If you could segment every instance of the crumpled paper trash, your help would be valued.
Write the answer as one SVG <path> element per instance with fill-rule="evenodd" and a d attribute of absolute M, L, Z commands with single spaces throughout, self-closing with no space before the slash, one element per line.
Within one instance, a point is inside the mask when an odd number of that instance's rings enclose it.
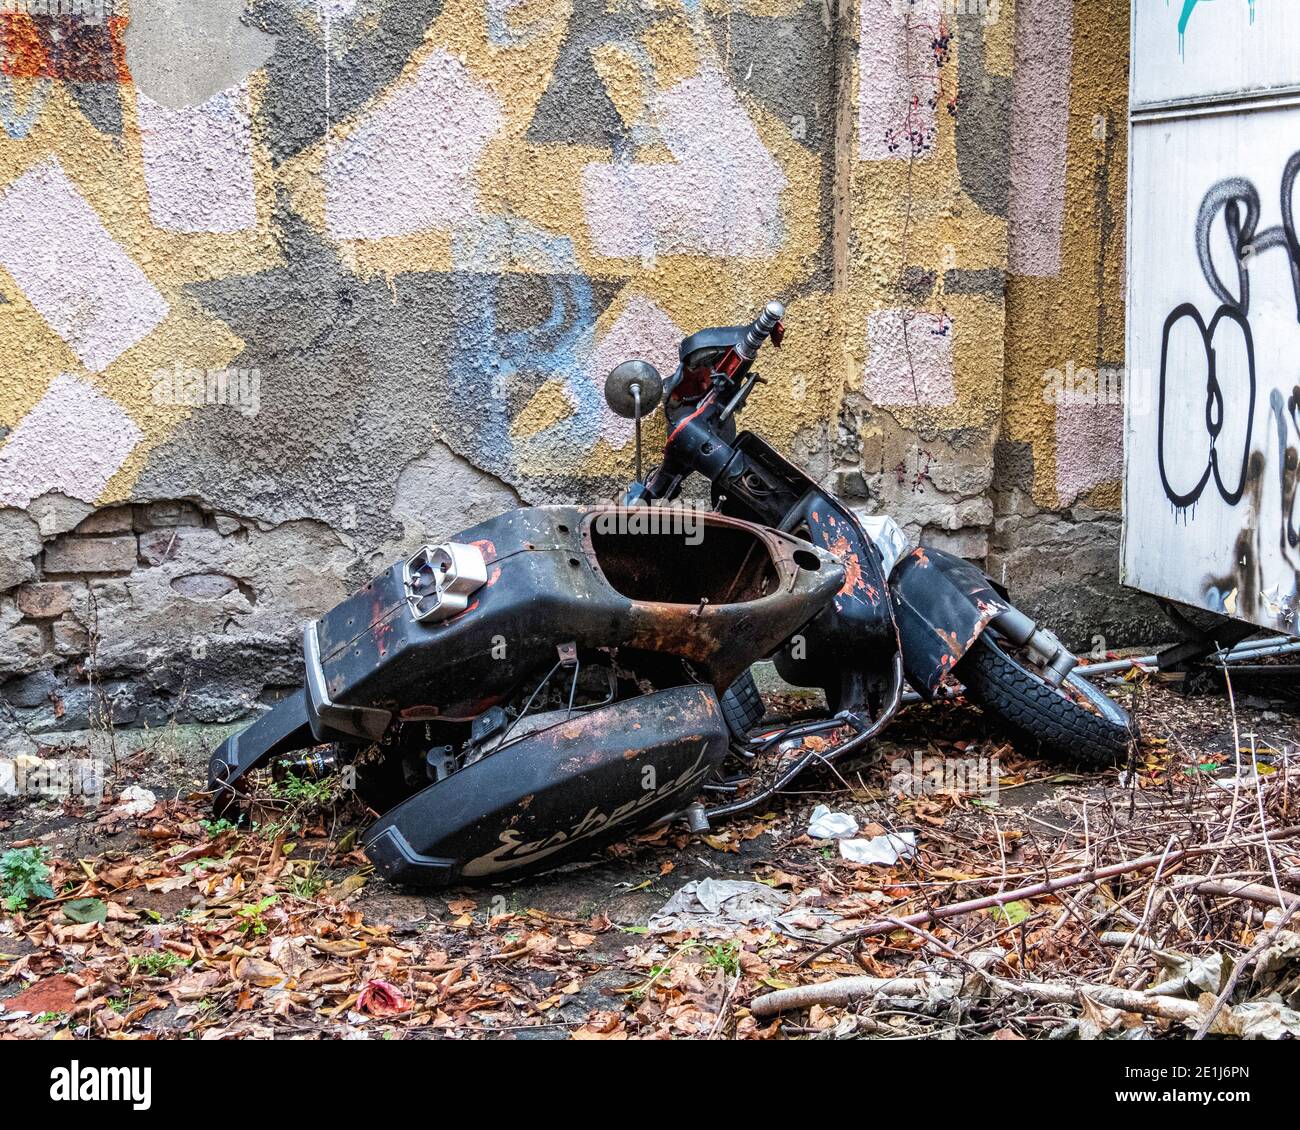
<path fill-rule="evenodd" d="M 120 794 L 117 802 L 111 810 L 111 815 L 115 817 L 132 818 L 141 816 L 153 809 L 157 803 L 157 799 L 154 793 L 139 786 L 127 786 Z"/>
<path fill-rule="evenodd" d="M 855 863 L 892 865 L 903 859 L 912 859 L 916 853 L 916 832 L 903 832 L 899 833 L 888 833 L 868 839 L 840 839 L 839 844 L 841 857 Z"/>
<path fill-rule="evenodd" d="M 677 891 L 647 922 L 648 933 L 655 934 L 694 929 L 716 936 L 731 936 L 739 926 L 766 927 L 795 937 L 822 942 L 836 941 L 841 933 L 830 927 L 842 917 L 821 909 L 803 905 L 791 894 L 753 881 L 706 878 L 688 883 Z"/>
<path fill-rule="evenodd" d="M 1222 953 L 1216 952 L 1199 958 L 1172 951 L 1158 951 L 1155 956 L 1167 973 L 1165 979 L 1152 985 L 1148 991 L 1164 995 L 1186 995 L 1195 996 L 1201 993 L 1218 994 L 1231 970 L 1224 968 Z"/>
<path fill-rule="evenodd" d="M 833 812 L 825 805 L 818 805 L 813 809 L 806 835 L 816 839 L 836 839 L 855 835 L 859 829 L 858 821 L 850 814 Z"/>

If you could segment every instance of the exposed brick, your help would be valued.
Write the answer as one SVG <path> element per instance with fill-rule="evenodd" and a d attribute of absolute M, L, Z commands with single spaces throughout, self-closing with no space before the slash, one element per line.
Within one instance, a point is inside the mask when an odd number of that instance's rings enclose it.
<path fill-rule="evenodd" d="M 171 582 L 172 589 L 184 596 L 195 599 L 210 600 L 218 599 L 238 588 L 238 581 L 224 574 L 208 574 L 191 574 L 175 578 Z"/>
<path fill-rule="evenodd" d="M 185 542 L 185 536 L 181 529 L 165 527 L 147 531 L 139 535 L 139 554 L 148 565 L 155 566 L 178 558 Z"/>
<path fill-rule="evenodd" d="M 133 516 L 131 506 L 118 506 L 97 511 L 82 521 L 76 528 L 77 534 L 95 534 L 124 533 L 133 531 Z"/>
<path fill-rule="evenodd" d="M 21 622 L 20 614 L 13 603 L 0 599 L 0 680 L 13 675 L 21 675 L 37 670 L 45 660 L 46 641 L 41 625 Z"/>
<path fill-rule="evenodd" d="M 159 501 L 146 504 L 137 511 L 138 528 L 143 529 L 160 527 L 203 526 L 203 512 L 192 503 L 181 501 Z"/>
<path fill-rule="evenodd" d="M 86 654 L 89 648 L 88 630 L 72 619 L 64 619 L 55 622 L 52 627 L 55 652 L 65 656 L 78 656 Z"/>
<path fill-rule="evenodd" d="M 40 619 L 51 619 L 72 611 L 78 594 L 85 591 L 83 586 L 72 582 L 43 582 L 24 585 L 17 590 L 17 607 L 25 617 Z"/>
<path fill-rule="evenodd" d="M 845 472 L 838 472 L 836 478 L 836 489 L 838 494 L 846 498 L 854 499 L 869 498 L 870 492 L 864 476 L 860 470 L 854 470 Z"/>
<path fill-rule="evenodd" d="M 968 527 L 958 530 L 943 530 L 929 527 L 923 532 L 920 540 L 923 545 L 950 553 L 967 560 L 978 561 L 984 559 L 989 551 L 989 540 L 987 527 Z"/>
<path fill-rule="evenodd" d="M 35 499 L 27 506 L 27 513 L 38 523 L 41 535 L 46 538 L 51 538 L 74 529 L 78 524 L 93 512 L 94 506 L 81 500 L 68 497 L 60 493 L 52 492 Z"/>
<path fill-rule="evenodd" d="M 17 708 L 31 709 L 39 707 L 50 701 L 60 688 L 60 682 L 53 673 L 48 671 L 41 671 L 6 684 L 4 693 L 9 704 Z"/>
<path fill-rule="evenodd" d="M 0 592 L 36 578 L 37 573 L 34 560 L 41 550 L 41 540 L 36 522 L 22 511 L 0 507 Z"/>
<path fill-rule="evenodd" d="M 46 547 L 44 559 L 44 569 L 47 574 L 128 572 L 136 566 L 137 544 L 134 535 L 116 535 L 104 537 L 86 537 L 71 535 L 62 537 Z"/>

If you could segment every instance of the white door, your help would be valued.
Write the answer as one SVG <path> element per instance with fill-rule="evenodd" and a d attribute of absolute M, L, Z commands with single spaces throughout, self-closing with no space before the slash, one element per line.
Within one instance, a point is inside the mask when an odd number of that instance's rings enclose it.
<path fill-rule="evenodd" d="M 1137 588 L 1268 627 L 1300 634 L 1300 512 L 1296 497 L 1300 447 L 1300 192 L 1300 3 L 1287 0 L 1134 0 L 1130 103 L 1123 581 Z"/>

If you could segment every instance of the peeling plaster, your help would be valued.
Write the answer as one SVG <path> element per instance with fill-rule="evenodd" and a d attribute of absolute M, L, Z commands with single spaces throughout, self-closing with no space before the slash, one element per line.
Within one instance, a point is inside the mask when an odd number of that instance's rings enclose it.
<path fill-rule="evenodd" d="M 239 86 L 270 59 L 275 46 L 273 38 L 243 20 L 248 0 L 130 0 L 130 18 L 126 33 L 126 58 L 136 89 L 158 105 L 173 109 L 200 105 L 220 93 Z"/>

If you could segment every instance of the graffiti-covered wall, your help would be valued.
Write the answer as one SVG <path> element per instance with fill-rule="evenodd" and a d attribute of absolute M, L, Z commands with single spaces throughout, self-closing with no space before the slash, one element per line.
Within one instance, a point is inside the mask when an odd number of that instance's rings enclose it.
<path fill-rule="evenodd" d="M 844 85 L 850 123 L 842 138 L 844 231 L 837 248 L 843 309 L 844 388 L 832 451 L 849 464 L 839 486 L 850 498 L 863 477 L 870 496 L 933 543 L 971 557 L 984 557 L 991 514 L 988 492 L 1001 395 L 1009 190 L 1011 79 L 1015 19 L 1011 4 L 954 4 L 941 0 L 862 0 L 856 19 L 853 79 Z"/>
<path fill-rule="evenodd" d="M 1028 465 L 1023 494 L 1049 515 L 1083 496 L 1103 508 L 1118 473 L 1060 457 L 1057 434 L 1097 436 L 1098 426 L 1044 409 L 1034 367 L 1057 364 L 1041 341 L 1065 333 L 1079 360 L 1117 357 L 1123 114 L 1094 141 L 1094 102 L 1123 98 L 1082 73 L 1081 54 L 1122 83 L 1127 41 L 1103 29 L 1117 4 L 990 0 L 0 0 L 0 688 L 11 733 L 84 726 L 109 712 L 116 724 L 234 720 L 299 678 L 295 630 L 405 549 L 524 501 L 595 500 L 615 492 L 632 469 L 630 425 L 603 410 L 603 376 L 616 361 L 640 355 L 669 373 L 684 331 L 748 318 L 772 296 L 788 305 L 786 346 L 768 358 L 748 419 L 858 505 L 889 508 L 912 534 L 978 559 L 997 554 L 995 448 Z M 1038 327 L 1016 328 L 1016 302 Z"/>

